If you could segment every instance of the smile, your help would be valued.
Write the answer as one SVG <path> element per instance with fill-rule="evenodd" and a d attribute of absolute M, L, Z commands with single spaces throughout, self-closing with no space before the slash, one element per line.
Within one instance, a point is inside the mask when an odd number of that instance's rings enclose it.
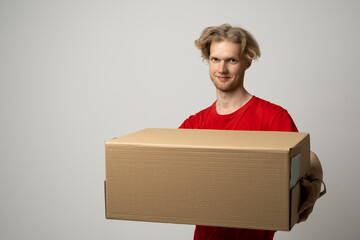
<path fill-rule="evenodd" d="M 231 78 L 227 76 L 215 76 L 221 81 L 225 81 Z"/>

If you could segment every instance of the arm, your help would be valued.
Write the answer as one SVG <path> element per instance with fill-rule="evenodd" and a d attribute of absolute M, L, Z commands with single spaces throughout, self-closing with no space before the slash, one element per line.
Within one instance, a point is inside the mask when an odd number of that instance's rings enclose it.
<path fill-rule="evenodd" d="M 308 217 L 312 211 L 316 201 L 319 198 L 321 189 L 321 181 L 316 180 L 312 181 L 309 180 L 316 178 L 319 179 L 323 179 L 323 173 L 321 164 L 318 157 L 317 156 L 314 152 L 310 152 L 310 164 L 308 173 L 306 179 L 302 179 L 301 181 L 302 193 L 304 193 L 305 197 L 304 201 L 300 207 L 298 213 L 299 211 L 300 216 L 298 222 L 299 223 L 305 221 Z"/>

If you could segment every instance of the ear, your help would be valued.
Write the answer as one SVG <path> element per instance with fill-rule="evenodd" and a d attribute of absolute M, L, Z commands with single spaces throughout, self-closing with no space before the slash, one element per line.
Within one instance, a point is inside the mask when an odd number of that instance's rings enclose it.
<path fill-rule="evenodd" d="M 251 66 L 252 62 L 252 60 L 247 60 L 246 63 L 246 69 L 247 69 Z"/>

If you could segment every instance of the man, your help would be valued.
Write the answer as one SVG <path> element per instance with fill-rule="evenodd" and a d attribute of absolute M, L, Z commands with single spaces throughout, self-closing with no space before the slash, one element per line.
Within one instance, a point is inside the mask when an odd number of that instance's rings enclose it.
<path fill-rule="evenodd" d="M 252 95 L 245 89 L 243 84 L 245 71 L 251 66 L 252 60 L 256 60 L 260 55 L 258 43 L 250 33 L 239 27 L 233 27 L 229 24 L 225 24 L 217 27 L 209 27 L 204 29 L 199 39 L 195 41 L 196 47 L 201 50 L 203 59 L 207 61 L 209 65 L 209 74 L 212 81 L 216 88 L 216 93 L 217 99 L 211 106 L 190 117 L 184 121 L 180 128 L 216 129 L 231 130 L 285 131 L 298 131 L 292 119 L 286 110 L 279 106 Z M 300 218 L 298 222 L 305 221 L 311 213 L 315 203 L 319 196 L 321 188 L 322 176 L 322 168 L 319 160 L 315 154 L 311 152 L 310 161 L 310 167 L 307 178 L 302 180 L 301 184 L 303 193 L 307 197 L 299 208 Z M 194 239 L 204 240 L 217 239 L 265 239 L 273 239 L 275 231 L 257 230 L 231 228 L 200 226 L 196 226 Z"/>

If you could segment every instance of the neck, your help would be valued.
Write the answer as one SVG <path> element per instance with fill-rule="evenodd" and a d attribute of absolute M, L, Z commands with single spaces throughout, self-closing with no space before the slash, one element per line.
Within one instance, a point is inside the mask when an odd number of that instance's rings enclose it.
<path fill-rule="evenodd" d="M 251 99 L 252 95 L 243 87 L 239 87 L 239 88 L 233 91 L 229 92 L 225 92 L 218 89 L 216 90 L 217 96 L 216 109 L 218 113 L 218 114 L 222 115 L 229 114 L 236 111 L 237 110 L 243 106 Z"/>

